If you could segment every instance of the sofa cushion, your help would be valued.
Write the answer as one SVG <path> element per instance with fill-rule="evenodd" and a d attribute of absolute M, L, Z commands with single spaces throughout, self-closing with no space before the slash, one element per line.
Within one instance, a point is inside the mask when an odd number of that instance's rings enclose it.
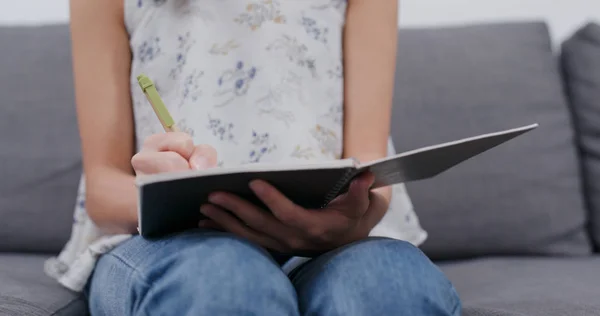
<path fill-rule="evenodd" d="M 592 235 L 597 247 L 600 248 L 600 25 L 595 23 L 589 23 L 576 32 L 572 37 L 563 43 L 561 58 L 564 76 L 575 124 L 578 131 L 577 133 L 584 173 L 584 187 L 588 204 L 590 209 Z"/>
<path fill-rule="evenodd" d="M 600 301 L 597 296 L 600 291 L 600 255 L 595 257 L 559 258 L 490 258 L 467 261 L 440 264 L 441 268 L 453 283 L 461 298 L 464 308 L 464 316 L 484 315 L 489 316 L 501 315 L 528 316 L 535 316 L 600 315 Z"/>
<path fill-rule="evenodd" d="M 69 34 L 67 25 L 35 27 L 0 27 L 0 94 L 2 98 L 0 111 L 0 219 L 0 251 L 21 251 L 58 252 L 68 238 L 72 222 L 72 214 L 81 170 L 77 124 L 73 98 L 71 64 L 69 52 Z"/>
<path fill-rule="evenodd" d="M 54 280 L 43 274 L 43 266 L 47 257 L 42 255 L 28 254 L 0 254 L 0 315 L 29 315 L 33 316 L 62 315 L 87 315 L 87 302 L 78 294 L 73 293 L 61 286 Z"/>
<path fill-rule="evenodd" d="M 488 24 L 454 27 L 443 29 L 404 29 L 400 33 L 395 102 L 392 131 L 396 147 L 399 151 L 534 123 L 541 124 L 538 129 L 471 159 L 434 178 L 409 184 L 408 190 L 419 218 L 429 236 L 422 249 L 434 259 L 500 254 L 546 254 L 581 255 L 590 253 L 590 245 L 585 228 L 587 219 L 580 184 L 579 168 L 571 123 L 555 56 L 552 51 L 548 29 L 544 23 L 521 22 L 506 24 Z"/>

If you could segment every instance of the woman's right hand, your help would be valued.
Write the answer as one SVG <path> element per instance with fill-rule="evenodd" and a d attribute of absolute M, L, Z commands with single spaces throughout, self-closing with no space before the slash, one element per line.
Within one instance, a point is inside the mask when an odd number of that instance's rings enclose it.
<path fill-rule="evenodd" d="M 194 145 L 192 138 L 188 134 L 181 132 L 171 132 L 165 133 L 153 134 L 146 139 L 139 153 L 135 154 L 131 159 L 131 163 L 135 171 L 136 175 L 144 175 L 178 171 L 193 170 L 199 170 L 211 168 L 217 166 L 217 154 L 215 149 L 209 145 Z"/>

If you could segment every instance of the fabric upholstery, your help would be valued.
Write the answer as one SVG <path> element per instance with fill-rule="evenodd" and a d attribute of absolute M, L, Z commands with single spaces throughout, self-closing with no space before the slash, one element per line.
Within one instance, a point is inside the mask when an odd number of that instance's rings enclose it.
<path fill-rule="evenodd" d="M 545 25 L 538 23 L 510 23 L 436 29 L 405 30 L 401 31 L 393 130 L 396 148 L 400 151 L 534 122 L 542 124 L 538 130 L 473 159 L 436 178 L 408 185 L 417 212 L 430 237 L 424 246 L 426 253 L 438 258 L 455 258 L 486 254 L 549 254 L 588 255 L 590 246 L 584 231 L 586 220 L 578 179 L 578 171 L 567 109 Z M 9 251 L 57 252 L 68 238 L 77 182 L 81 170 L 73 98 L 67 25 L 0 28 L 0 196 L 0 315 L 86 315 L 86 302 L 43 274 L 45 255 L 5 253 Z M 464 299 L 464 316 L 600 315 L 600 273 L 600 258 L 541 258 L 495 258 L 439 263 Z M 600 100 L 590 86 L 598 72 L 584 71 L 594 67 L 595 37 L 597 26 L 589 25 L 563 46 L 563 63 L 577 124 L 582 136 L 579 140 L 584 159 L 597 156 L 596 147 L 588 145 L 596 131 L 582 114 L 596 115 L 588 96 Z M 587 177 L 586 188 L 591 197 L 598 193 Z M 593 176 L 595 163 L 586 163 L 584 170 Z"/>
<path fill-rule="evenodd" d="M 571 108 L 576 126 L 580 152 L 583 166 L 584 187 L 590 211 L 591 223 L 590 228 L 596 247 L 600 249 L 600 107 L 600 25 L 596 23 L 589 23 L 576 32 L 573 36 L 563 43 L 561 58 L 565 83 L 570 99 Z"/>
<path fill-rule="evenodd" d="M 477 315 L 488 316 L 539 316 L 600 315 L 600 302 L 598 294 L 600 290 L 600 256 L 581 258 L 546 258 L 542 257 L 522 258 L 490 258 L 439 264 L 459 293 L 464 307 L 464 316 L 473 316 Z"/>
<path fill-rule="evenodd" d="M 446 259 L 498 254 L 543 254 L 584 255 L 590 253 L 590 243 L 586 234 L 586 212 L 580 187 L 579 168 L 571 123 L 555 57 L 552 52 L 546 24 L 534 22 L 505 24 L 489 24 L 433 29 L 406 29 L 400 32 L 395 102 L 392 131 L 397 150 L 402 151 L 476 135 L 536 123 L 541 124 L 538 129 L 471 159 L 435 178 L 408 184 L 408 190 L 422 225 L 430 236 L 422 248 L 433 259 Z"/>
<path fill-rule="evenodd" d="M 72 215 L 81 168 L 78 131 L 73 96 L 71 65 L 69 50 L 69 33 L 66 25 L 39 27 L 4 27 L 0 28 L 0 121 L 0 234 L 0 251 L 41 252 L 58 252 L 69 237 Z"/>
<path fill-rule="evenodd" d="M 43 273 L 43 265 L 47 257 L 42 255 L 29 254 L 0 254 L 0 315 L 17 315 L 40 316 L 54 315 L 69 316 L 87 315 L 87 306 L 85 302 L 80 296 L 64 288 Z"/>

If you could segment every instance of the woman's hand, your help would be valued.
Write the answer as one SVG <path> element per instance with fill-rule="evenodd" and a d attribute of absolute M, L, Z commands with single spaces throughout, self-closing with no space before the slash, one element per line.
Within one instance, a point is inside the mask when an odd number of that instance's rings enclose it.
<path fill-rule="evenodd" d="M 217 162 L 217 154 L 214 148 L 208 145 L 194 145 L 192 138 L 187 133 L 177 132 L 164 133 L 154 134 L 147 138 L 144 143 L 140 152 L 133 156 L 131 163 L 137 175 L 142 175 L 189 170 L 193 169 L 198 170 L 211 168 L 216 166 Z"/>
<path fill-rule="evenodd" d="M 380 194 L 370 190 L 374 180 L 373 174 L 366 173 L 353 181 L 347 193 L 334 200 L 324 209 L 305 209 L 295 204 L 268 183 L 259 180 L 251 182 L 250 187 L 259 199 L 268 207 L 269 211 L 263 210 L 251 203 L 231 194 L 220 192 L 212 194 L 209 198 L 211 204 L 203 205 L 200 211 L 210 219 L 199 222 L 201 227 L 222 229 L 248 239 L 266 248 L 290 255 L 313 256 L 367 237 L 369 233 L 388 209 L 388 201 Z"/>

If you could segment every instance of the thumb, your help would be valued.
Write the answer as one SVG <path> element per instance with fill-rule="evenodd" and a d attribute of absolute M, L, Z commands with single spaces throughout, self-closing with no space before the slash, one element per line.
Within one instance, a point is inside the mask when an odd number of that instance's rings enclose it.
<path fill-rule="evenodd" d="M 190 156 L 189 161 L 190 167 L 195 170 L 202 170 L 211 168 L 216 167 L 217 163 L 217 153 L 213 146 L 207 145 L 197 145 Z"/>
<path fill-rule="evenodd" d="M 376 179 L 372 173 L 367 172 L 361 175 L 352 181 L 348 190 L 344 198 L 344 203 L 348 206 L 347 209 L 355 211 L 356 213 L 348 215 L 362 216 L 366 211 L 369 207 L 370 203 L 370 189 Z"/>

